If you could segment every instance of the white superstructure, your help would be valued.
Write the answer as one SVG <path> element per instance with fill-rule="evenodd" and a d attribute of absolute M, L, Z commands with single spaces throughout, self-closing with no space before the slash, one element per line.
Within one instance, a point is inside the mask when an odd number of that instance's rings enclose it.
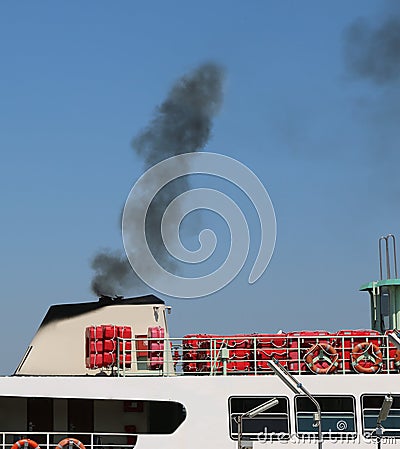
<path fill-rule="evenodd" d="M 242 435 L 242 447 L 266 448 L 316 447 L 315 406 L 304 394 L 292 391 L 269 367 L 273 359 L 305 386 L 321 406 L 322 447 L 335 448 L 337 444 L 369 448 L 376 437 L 377 420 L 386 396 L 393 399 L 387 418 L 382 424 L 385 429 L 383 442 L 397 445 L 400 441 L 400 350 L 388 339 L 387 330 L 397 327 L 400 305 L 400 280 L 396 278 L 366 284 L 361 288 L 371 294 L 371 330 L 343 330 L 335 333 L 318 331 L 220 336 L 195 334 L 171 339 L 167 325 L 168 307 L 159 299 L 152 295 L 139 298 L 100 298 L 98 302 L 52 306 L 49 310 L 13 376 L 0 378 L 0 449 L 21 446 L 53 448 L 63 439 L 63 446 L 81 444 L 87 448 L 188 449 L 218 448 L 233 449 L 238 447 L 238 432 Z M 247 416 L 249 411 L 272 400 L 274 405 L 254 416 Z M 238 429 L 238 419 L 241 415 L 243 423 L 242 433 Z"/>

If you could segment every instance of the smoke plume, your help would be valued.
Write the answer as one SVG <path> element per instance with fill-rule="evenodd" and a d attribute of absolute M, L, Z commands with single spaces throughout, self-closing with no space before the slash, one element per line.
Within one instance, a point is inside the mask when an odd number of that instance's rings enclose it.
<path fill-rule="evenodd" d="M 362 90 L 359 90 L 354 99 L 352 112 L 355 118 L 360 119 L 364 129 L 363 159 L 368 165 L 370 180 L 368 181 L 370 197 L 376 196 L 380 199 L 389 197 L 398 200 L 399 191 L 396 183 L 389 192 L 385 182 L 377 182 L 377 169 L 379 165 L 379 173 L 384 173 L 384 179 L 396 178 L 399 159 L 399 150 L 398 146 L 399 136 L 400 106 L 400 12 L 397 3 L 391 2 L 385 12 L 381 15 L 367 19 L 359 19 L 353 22 L 346 30 L 344 36 L 344 60 L 349 74 L 353 81 L 362 83 Z"/>
<path fill-rule="evenodd" d="M 135 137 L 132 144 L 136 152 L 144 158 L 147 168 L 168 157 L 184 153 L 197 151 L 205 146 L 210 136 L 213 118 L 219 110 L 222 100 L 222 91 L 223 73 L 220 67 L 213 64 L 204 64 L 192 73 L 181 78 L 172 88 L 167 98 L 158 108 L 154 118 L 145 130 Z"/>
<path fill-rule="evenodd" d="M 129 281 L 129 277 L 132 271 L 130 266 L 126 259 L 125 255 L 121 255 L 117 252 L 103 251 L 95 255 L 91 263 L 92 268 L 96 271 L 96 275 L 92 282 L 92 288 L 95 293 L 99 295 L 103 294 L 106 295 L 110 295 L 115 294 L 116 291 L 121 291 Z M 103 269 L 107 266 L 107 270 Z"/>
<path fill-rule="evenodd" d="M 164 159 L 183 153 L 199 151 L 206 145 L 210 137 L 213 119 L 218 112 L 222 103 L 223 71 L 217 64 L 208 63 L 200 66 L 192 72 L 184 76 L 175 83 L 164 102 L 156 109 L 154 117 L 146 128 L 133 139 L 132 146 L 135 152 L 144 159 L 145 170 Z M 108 251 L 100 251 L 92 261 L 92 267 L 95 271 L 95 275 L 92 281 L 92 290 L 96 295 L 107 294 L 111 295 L 123 293 L 129 289 L 143 289 L 144 285 L 133 271 L 125 255 Z M 154 199 L 149 209 L 146 219 L 146 232 L 148 236 L 149 245 L 157 261 L 171 271 L 176 271 L 173 262 L 164 247 L 161 236 L 160 227 L 162 215 L 171 200 L 189 188 L 189 182 L 187 177 L 175 181 L 164 188 Z M 129 217 L 133 227 L 136 217 Z M 134 257 L 140 258 L 140 254 L 134 252 Z"/>
<path fill-rule="evenodd" d="M 392 16 L 387 18 L 380 24 L 374 27 L 366 19 L 360 19 L 353 23 L 348 29 L 345 34 L 345 56 L 348 69 L 355 76 L 369 80 L 380 85 L 398 82 L 400 78 L 400 16 Z"/>

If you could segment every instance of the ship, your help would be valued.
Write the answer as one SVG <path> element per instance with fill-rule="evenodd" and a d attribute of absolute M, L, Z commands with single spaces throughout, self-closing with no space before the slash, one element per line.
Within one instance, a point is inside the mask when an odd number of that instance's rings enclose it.
<path fill-rule="evenodd" d="M 195 333 L 178 338 L 171 337 L 167 319 L 171 309 L 164 301 L 153 295 L 129 298 L 105 296 L 94 302 L 53 305 L 49 309 L 13 375 L 0 378 L 0 448 L 70 448 L 201 449 L 337 447 L 338 442 L 346 446 L 365 448 L 384 443 L 398 444 L 400 440 L 400 342 L 398 330 L 400 326 L 400 279 L 397 273 L 395 237 L 390 234 L 379 239 L 380 279 L 363 285 L 360 290 L 369 294 L 371 321 L 369 329 L 347 329 L 330 332 L 322 330 L 221 335 Z"/>

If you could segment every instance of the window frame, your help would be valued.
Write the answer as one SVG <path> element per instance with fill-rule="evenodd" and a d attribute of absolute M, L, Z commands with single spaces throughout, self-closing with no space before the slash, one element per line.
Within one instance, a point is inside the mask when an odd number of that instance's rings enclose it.
<path fill-rule="evenodd" d="M 317 400 L 320 398 L 349 398 L 352 400 L 353 408 L 353 415 L 354 431 L 340 431 L 330 432 L 322 431 L 322 440 L 354 440 L 358 437 L 357 422 L 357 404 L 356 399 L 354 395 L 346 394 L 317 394 L 312 396 Z M 296 395 L 294 398 L 294 420 L 295 430 L 297 438 L 302 439 L 308 436 L 313 436 L 317 437 L 319 429 L 315 428 L 315 431 L 309 432 L 299 432 L 298 412 L 302 412 L 298 410 L 298 398 L 307 398 L 307 395 Z M 334 412 L 321 411 L 321 420 L 323 419 L 324 413 L 336 413 Z M 302 413 L 307 413 L 303 411 Z"/>
<path fill-rule="evenodd" d="M 375 428 L 372 431 L 366 430 L 364 418 L 365 417 L 364 412 L 364 397 L 380 397 L 381 395 L 383 401 L 383 398 L 390 393 L 365 393 L 360 396 L 361 425 L 362 427 L 362 436 L 368 440 L 372 440 L 375 438 L 374 433 Z M 388 438 L 389 439 L 400 439 L 400 427 L 397 434 L 392 435 L 393 430 L 390 430 L 384 425 L 383 421 L 383 426 L 385 430 L 382 439 Z M 393 398 L 397 398 L 400 402 L 400 394 L 390 394 Z M 398 408 L 394 409 L 395 410 L 398 410 L 400 417 L 400 403 Z M 379 410 L 381 409 L 376 409 L 378 411 L 377 416 L 379 415 Z M 392 405 L 391 410 L 393 410 L 393 406 Z M 370 410 L 372 408 L 367 408 Z M 375 410 L 373 407 L 372 410 Z"/>
<path fill-rule="evenodd" d="M 291 421 L 290 402 L 288 397 L 283 395 L 270 395 L 233 395 L 228 397 L 228 408 L 229 430 L 229 435 L 231 440 L 235 441 L 239 440 L 238 439 L 237 433 L 233 433 L 232 423 L 234 418 L 231 407 L 232 399 L 253 399 L 257 400 L 258 399 L 262 400 L 261 404 L 262 403 L 275 398 L 279 400 L 284 400 L 286 405 L 286 413 L 273 413 L 271 410 L 270 414 L 281 415 L 285 414 L 287 421 L 287 432 L 271 432 L 271 437 L 266 441 L 289 441 L 291 437 Z M 256 434 L 247 434 L 243 433 L 242 438 L 247 441 L 259 441 L 260 431 Z M 257 419 L 255 416 L 253 420 Z M 268 411 L 264 412 L 268 414 Z M 243 412 L 244 414 L 247 410 Z M 247 437 L 250 435 L 250 438 Z"/>

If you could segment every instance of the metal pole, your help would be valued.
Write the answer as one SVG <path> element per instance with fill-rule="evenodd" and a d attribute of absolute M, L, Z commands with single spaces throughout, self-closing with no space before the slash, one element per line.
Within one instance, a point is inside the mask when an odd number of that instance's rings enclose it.
<path fill-rule="evenodd" d="M 238 449 L 242 449 L 242 443 L 243 423 L 243 418 L 245 417 L 251 419 L 275 406 L 278 405 L 279 401 L 276 397 L 246 412 L 239 415 L 236 419 L 238 426 Z"/>
<path fill-rule="evenodd" d="M 254 361 L 253 359 L 254 367 L 254 375 L 257 375 L 257 339 L 255 336 L 253 339 L 253 347 Z"/>
<path fill-rule="evenodd" d="M 395 236 L 392 234 L 388 234 L 387 239 L 388 237 L 388 242 L 390 238 L 391 240 L 392 238 L 393 252 L 394 272 L 395 278 L 398 278 L 397 265 L 396 245 L 395 240 Z"/>
<path fill-rule="evenodd" d="M 318 428 L 318 449 L 322 449 L 322 438 L 321 417 L 321 408 L 317 400 L 308 392 L 304 386 L 301 383 L 297 385 L 299 386 L 299 387 L 314 404 L 317 409 L 316 417 L 315 421 L 316 425 Z"/>
<path fill-rule="evenodd" d="M 242 439 L 242 424 L 243 414 L 242 414 L 237 417 L 238 431 L 238 449 L 242 449 L 242 443 L 241 445 Z"/>
<path fill-rule="evenodd" d="M 120 362 L 119 364 L 120 358 L 120 339 L 121 338 L 117 337 L 117 357 L 116 355 L 117 359 L 116 365 L 117 367 L 117 377 L 120 377 Z"/>
<path fill-rule="evenodd" d="M 321 414 L 321 408 L 318 402 L 298 380 L 290 373 L 275 359 L 271 360 L 273 361 L 268 362 L 270 366 L 279 377 L 294 393 L 298 393 L 301 391 L 312 401 L 315 406 L 317 410 L 314 421 L 316 426 L 318 427 L 318 449 L 322 449 L 322 441 Z"/>
<path fill-rule="evenodd" d="M 305 387 L 292 376 L 289 372 L 285 370 L 286 373 L 291 380 L 296 383 L 297 388 L 298 388 L 312 401 L 315 406 L 317 410 L 315 422 L 317 427 L 318 427 L 318 449 L 322 449 L 322 438 L 321 417 L 321 409 L 320 405 L 316 399 L 311 395 Z"/>
<path fill-rule="evenodd" d="M 378 424 L 375 430 L 375 432 L 377 439 L 377 449 L 381 449 L 381 443 L 383 432 L 383 427 L 379 424 Z"/>
<path fill-rule="evenodd" d="M 229 358 L 229 352 L 228 348 L 224 346 L 225 347 L 221 347 L 220 352 L 220 357 L 222 361 L 223 367 L 223 375 L 226 376 L 227 374 L 227 362 Z"/>

